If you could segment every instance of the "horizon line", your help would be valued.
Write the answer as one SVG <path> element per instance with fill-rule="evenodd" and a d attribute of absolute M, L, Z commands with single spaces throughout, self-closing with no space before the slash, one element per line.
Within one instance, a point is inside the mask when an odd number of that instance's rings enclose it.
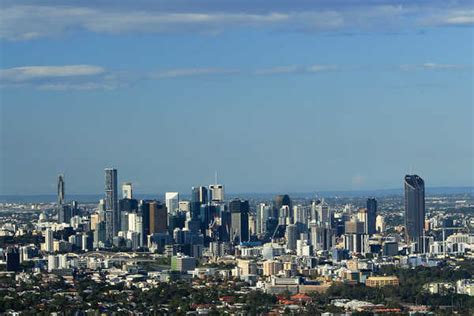
<path fill-rule="evenodd" d="M 289 194 L 287 195 L 296 194 L 307 194 L 330 193 L 344 193 L 367 192 L 372 192 L 395 191 L 403 191 L 403 187 L 398 188 L 373 189 L 369 189 L 343 190 L 326 190 L 304 191 L 286 191 L 248 192 L 226 192 L 226 195 L 249 194 L 255 195 L 256 194 Z M 430 186 L 425 188 L 425 190 L 430 190 L 437 189 L 435 190 L 446 189 L 460 189 L 467 190 L 465 189 L 473 190 L 474 194 L 474 186 Z M 39 193 L 27 194 L 16 193 L 12 194 L 0 194 L 0 196 L 55 196 L 58 194 L 50 193 Z M 88 196 L 101 195 L 104 193 L 68 193 L 65 195 L 80 196 Z M 166 191 L 154 193 L 134 193 L 134 195 L 159 195 L 164 194 L 167 192 L 177 192 L 181 194 L 181 192 L 174 190 L 176 191 Z M 182 193 L 185 195 L 191 195 L 191 193 Z"/>

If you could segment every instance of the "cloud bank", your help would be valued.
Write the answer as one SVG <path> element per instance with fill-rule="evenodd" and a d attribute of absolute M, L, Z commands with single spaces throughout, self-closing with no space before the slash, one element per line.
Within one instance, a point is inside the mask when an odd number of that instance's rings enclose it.
<path fill-rule="evenodd" d="M 226 76 L 232 76 L 239 75 L 263 77 L 268 76 L 282 75 L 321 74 L 336 71 L 351 71 L 365 69 L 364 67 L 355 65 L 332 65 L 315 64 L 311 65 L 286 65 L 248 71 L 232 69 L 205 67 L 199 68 L 181 68 L 151 71 L 143 73 L 136 73 L 132 71 L 120 71 L 107 69 L 103 67 L 94 65 L 34 66 L 28 66 L 0 69 L 0 88 L 15 87 L 30 87 L 40 90 L 111 90 L 129 86 L 140 81 L 149 80 L 170 80 L 184 78 Z M 472 70 L 473 65 L 445 64 L 428 62 L 423 64 L 408 64 L 388 68 L 394 71 L 459 71 Z"/>
<path fill-rule="evenodd" d="M 284 0 L 264 1 L 231 0 L 225 1 L 208 0 L 198 1 L 183 0 L 163 1 L 106 1 L 102 0 L 78 2 L 62 1 L 23 1 L 4 1 L 0 13 L 0 38 L 8 40 L 29 40 L 45 37 L 63 36 L 83 31 L 105 34 L 190 32 L 214 34 L 231 29 L 242 28 L 319 33 L 324 32 L 360 32 L 397 31 L 417 28 L 445 26 L 467 26 L 474 25 L 474 4 L 470 1 L 359 1 L 355 0 L 313 1 Z"/>

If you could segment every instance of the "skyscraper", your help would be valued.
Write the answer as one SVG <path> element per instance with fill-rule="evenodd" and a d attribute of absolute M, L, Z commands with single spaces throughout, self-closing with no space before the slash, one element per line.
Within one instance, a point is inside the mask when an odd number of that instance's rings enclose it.
<path fill-rule="evenodd" d="M 71 219 L 74 215 L 74 214 L 72 206 L 68 205 L 60 205 L 58 208 L 58 222 L 61 223 L 65 223 L 69 224 Z"/>
<path fill-rule="evenodd" d="M 318 218 L 318 223 L 322 226 L 330 227 L 331 225 L 331 213 L 329 207 L 329 206 L 323 199 L 321 203 L 316 206 L 316 210 Z"/>
<path fill-rule="evenodd" d="M 165 202 L 168 213 L 174 215 L 179 209 L 179 193 L 177 192 L 166 192 L 165 195 Z"/>
<path fill-rule="evenodd" d="M 208 190 L 207 188 L 203 186 L 198 186 L 200 187 L 193 187 L 192 190 L 192 201 L 194 202 L 198 202 L 201 204 L 207 204 L 208 200 Z"/>
<path fill-rule="evenodd" d="M 119 200 L 119 213 L 128 212 L 137 212 L 138 208 L 138 201 L 135 199 L 131 199 L 125 198 Z"/>
<path fill-rule="evenodd" d="M 300 205 L 296 205 L 294 206 L 293 207 L 294 221 L 296 226 L 298 230 L 298 234 L 307 232 L 308 222 L 308 209 L 306 206 Z"/>
<path fill-rule="evenodd" d="M 45 245 L 44 250 L 49 253 L 53 252 L 53 240 L 54 242 L 53 232 L 50 228 L 46 229 L 44 237 L 45 237 Z"/>
<path fill-rule="evenodd" d="M 212 184 L 210 185 L 209 186 L 210 196 L 210 200 L 214 202 L 223 202 L 224 200 L 224 186 L 221 184 Z"/>
<path fill-rule="evenodd" d="M 105 205 L 107 213 L 106 218 L 106 233 L 108 241 L 111 241 L 114 236 L 116 236 L 120 228 L 119 222 L 120 218 L 118 211 L 117 181 L 117 170 L 113 168 L 105 168 Z"/>
<path fill-rule="evenodd" d="M 106 241 L 106 223 L 103 221 L 101 221 L 96 224 L 93 234 L 93 248 L 99 248 L 103 247 L 103 246 Z"/>
<path fill-rule="evenodd" d="M 65 185 L 64 176 L 63 174 L 59 174 L 58 178 L 57 191 L 57 202 L 58 210 L 63 204 L 64 206 L 65 196 Z"/>
<path fill-rule="evenodd" d="M 317 222 L 319 220 L 318 211 L 319 205 L 321 204 L 321 200 L 313 200 L 311 204 L 310 216 L 310 220 L 313 220 Z"/>
<path fill-rule="evenodd" d="M 58 178 L 57 189 L 57 204 L 56 208 L 57 212 L 58 220 L 59 223 L 69 223 L 71 217 L 70 214 L 70 207 L 66 205 L 65 204 L 65 185 L 64 176 L 63 174 L 59 174 Z"/>
<path fill-rule="evenodd" d="M 297 234 L 298 233 L 296 225 L 292 224 L 290 224 L 286 226 L 285 239 L 286 237 L 286 246 L 288 250 L 294 251 L 296 250 L 296 246 Z"/>
<path fill-rule="evenodd" d="M 376 231 L 379 233 L 384 233 L 385 231 L 385 218 L 381 215 L 377 215 L 376 220 Z"/>
<path fill-rule="evenodd" d="M 369 235 L 365 233 L 366 229 L 365 222 L 356 220 L 345 221 L 345 232 L 343 236 L 344 244 L 344 248 L 350 252 L 363 253 L 368 252 Z"/>
<path fill-rule="evenodd" d="M 141 235 L 143 242 L 146 242 L 147 237 L 150 233 L 149 229 L 150 227 L 150 202 L 152 201 L 146 200 L 140 200 L 139 205 L 139 210 L 138 214 L 140 215 L 142 222 L 142 235 Z M 130 214 L 129 217 L 130 219 Z"/>
<path fill-rule="evenodd" d="M 138 236 L 138 246 L 142 246 L 145 240 L 144 236 L 143 215 L 138 213 L 130 213 L 128 217 L 128 222 L 129 220 L 128 227 L 129 231 L 132 232 L 136 233 Z"/>
<path fill-rule="evenodd" d="M 264 203 L 260 203 L 257 207 L 256 216 L 257 214 L 256 223 L 257 235 L 263 235 L 265 232 L 265 224 L 267 219 L 272 216 L 272 211 L 271 206 L 268 205 Z"/>
<path fill-rule="evenodd" d="M 167 225 L 168 223 L 166 206 L 161 203 L 157 201 L 150 201 L 149 204 L 149 234 L 163 233 L 167 233 Z"/>
<path fill-rule="evenodd" d="M 231 240 L 236 242 L 240 242 L 249 241 L 249 202 L 244 200 L 234 199 L 229 204 L 229 210 L 231 213 Z"/>
<path fill-rule="evenodd" d="M 367 218 L 368 222 L 367 224 L 368 234 L 371 235 L 375 234 L 377 230 L 376 229 L 377 208 L 377 200 L 374 198 L 368 198 L 367 201 Z"/>
<path fill-rule="evenodd" d="M 412 242 L 417 243 L 418 246 L 416 250 L 421 251 L 422 240 L 424 234 L 423 227 L 425 219 L 425 188 L 423 179 L 417 175 L 406 175 L 404 181 L 405 201 L 405 216 L 406 234 L 407 242 Z"/>
<path fill-rule="evenodd" d="M 368 234 L 368 210 L 364 208 L 360 208 L 357 214 L 357 220 L 361 223 L 363 223 L 363 230 L 364 234 Z"/>
<path fill-rule="evenodd" d="M 327 227 L 318 225 L 318 224 L 313 221 L 310 224 L 310 235 L 311 243 L 313 246 L 314 250 L 328 250 L 331 248 L 332 244 L 332 229 L 331 229 Z"/>
<path fill-rule="evenodd" d="M 201 206 L 203 205 L 207 205 L 208 201 L 208 192 L 207 188 L 203 186 L 198 186 L 200 187 L 192 187 L 191 204 L 190 203 L 191 215 L 191 219 L 196 220 L 200 219 L 201 210 Z"/>
<path fill-rule="evenodd" d="M 123 199 L 133 199 L 133 196 L 132 183 L 128 182 L 122 184 L 122 195 Z"/>
<path fill-rule="evenodd" d="M 278 218 L 279 216 L 280 209 L 285 205 L 289 207 L 290 209 L 292 208 L 291 201 L 290 197 L 287 195 L 276 195 L 273 202 L 274 212 L 273 217 Z"/>

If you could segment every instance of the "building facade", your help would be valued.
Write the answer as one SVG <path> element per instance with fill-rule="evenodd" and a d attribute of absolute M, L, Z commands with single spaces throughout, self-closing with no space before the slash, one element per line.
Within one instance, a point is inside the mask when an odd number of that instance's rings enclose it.
<path fill-rule="evenodd" d="M 405 195 L 404 199 L 405 211 L 405 217 L 406 239 L 408 243 L 417 243 L 416 251 L 421 252 L 423 251 L 422 246 L 423 242 L 422 241 L 424 234 L 425 210 L 425 187 L 424 180 L 417 175 L 405 175 L 404 186 Z"/>

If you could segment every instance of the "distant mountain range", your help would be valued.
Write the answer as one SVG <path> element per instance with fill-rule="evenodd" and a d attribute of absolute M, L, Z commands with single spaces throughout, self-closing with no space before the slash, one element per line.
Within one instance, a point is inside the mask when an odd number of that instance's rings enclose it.
<path fill-rule="evenodd" d="M 287 192 L 265 193 L 226 193 L 226 198 L 231 198 L 236 197 L 254 199 L 271 199 L 277 194 L 288 194 L 293 198 L 303 199 L 303 198 L 326 197 L 375 197 L 398 196 L 403 195 L 403 188 L 395 189 L 366 190 L 346 191 L 325 191 L 303 192 Z M 56 195 L 0 195 L 0 202 L 17 203 L 53 203 L 57 199 Z M 474 187 L 430 187 L 426 188 L 426 195 L 450 195 L 465 194 L 474 195 Z M 75 200 L 82 203 L 91 202 L 97 202 L 105 196 L 102 194 L 71 194 L 66 196 L 68 201 Z M 162 194 L 136 194 L 136 199 L 164 199 L 164 193 Z M 190 194 L 182 194 L 181 198 L 186 199 L 190 198 Z"/>

